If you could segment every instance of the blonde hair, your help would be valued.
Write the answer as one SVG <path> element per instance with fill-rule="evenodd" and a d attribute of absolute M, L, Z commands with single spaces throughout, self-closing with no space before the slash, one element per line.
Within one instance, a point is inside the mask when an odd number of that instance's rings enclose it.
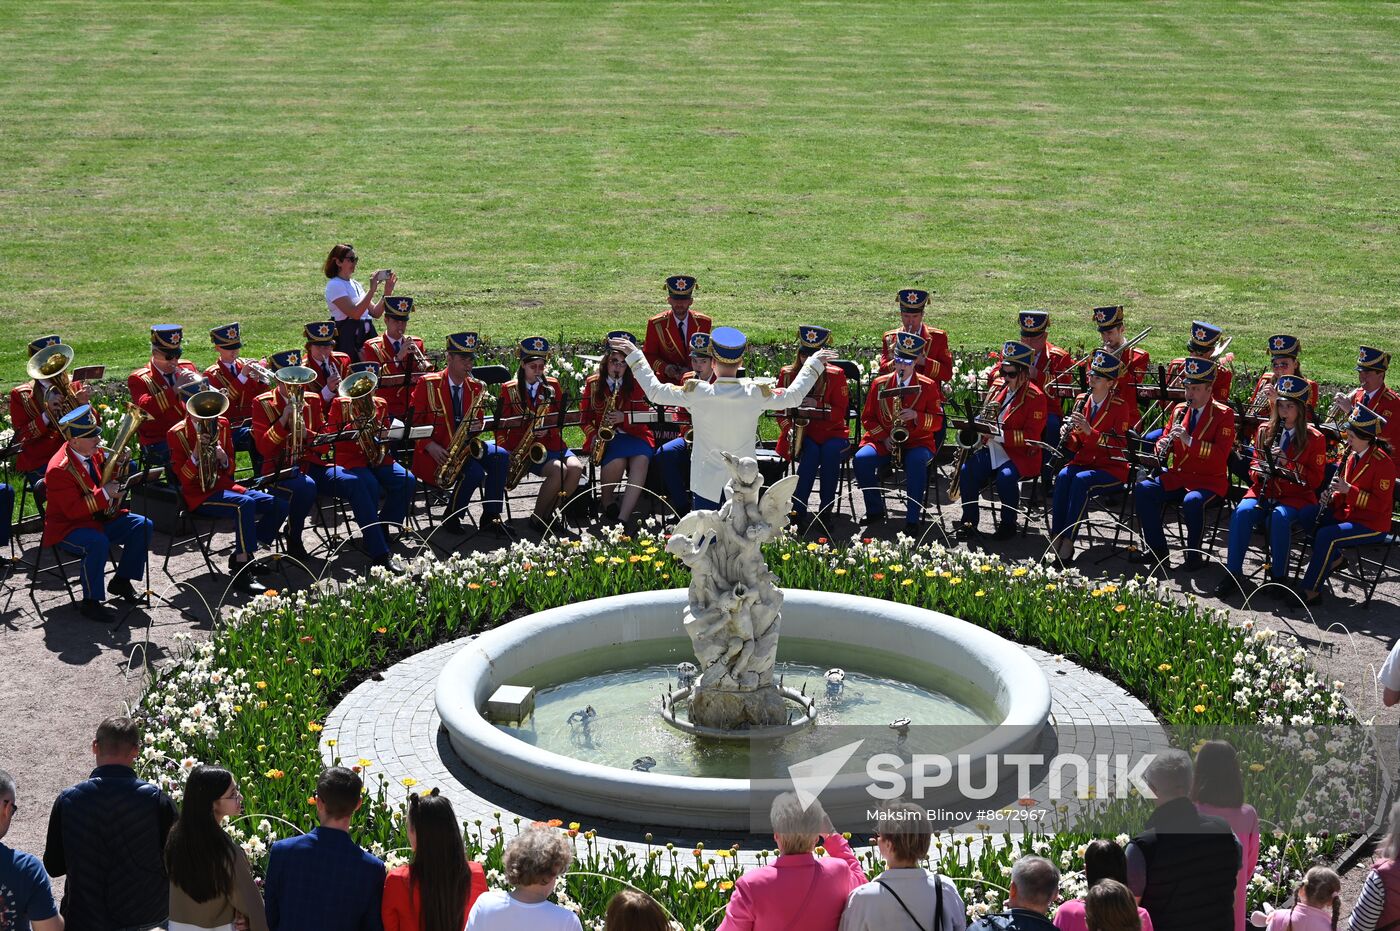
<path fill-rule="evenodd" d="M 1337 929 L 1340 913 L 1340 905 L 1341 881 L 1339 875 L 1333 870 L 1327 867 L 1315 866 L 1309 869 L 1299 890 L 1299 897 L 1312 907 L 1323 908 L 1330 902 L 1332 913 L 1332 929 Z"/>

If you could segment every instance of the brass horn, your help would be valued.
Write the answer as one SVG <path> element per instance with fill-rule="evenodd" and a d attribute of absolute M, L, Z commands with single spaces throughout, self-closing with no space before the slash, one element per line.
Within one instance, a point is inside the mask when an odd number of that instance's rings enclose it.
<path fill-rule="evenodd" d="M 199 420 L 206 420 L 215 419 L 223 415 L 229 407 L 229 398 L 220 390 L 206 389 L 194 393 L 186 402 L 186 411 L 191 418 Z"/>
<path fill-rule="evenodd" d="M 337 392 L 339 397 L 355 400 L 371 394 L 378 388 L 379 377 L 373 372 L 366 370 L 360 370 L 347 375 L 340 381 Z"/>
<path fill-rule="evenodd" d="M 44 348 L 28 360 L 26 371 L 30 378 L 36 380 L 51 380 L 63 376 L 74 360 L 74 350 L 66 344 L 58 343 Z"/>

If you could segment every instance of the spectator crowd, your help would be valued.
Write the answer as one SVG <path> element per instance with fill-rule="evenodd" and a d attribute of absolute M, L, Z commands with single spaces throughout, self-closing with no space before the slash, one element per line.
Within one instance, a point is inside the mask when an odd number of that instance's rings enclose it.
<path fill-rule="evenodd" d="M 357 772 L 329 766 L 318 777 L 314 802 L 319 825 L 309 833 L 273 843 L 260 886 L 242 848 L 225 832 L 225 821 L 243 814 L 236 776 L 219 766 L 197 764 L 189 770 L 180 806 L 133 769 L 143 744 L 137 725 L 126 717 L 103 720 L 91 745 L 96 765 L 89 778 L 61 792 L 51 809 L 42 859 L 2 843 L 21 805 L 15 779 L 0 769 L 0 931 L 208 931 L 582 931 L 578 915 L 550 901 L 574 854 L 565 834 L 543 825 L 526 828 L 505 846 L 504 875 L 510 890 L 488 889 L 483 866 L 467 859 L 461 828 L 450 802 L 435 789 L 408 799 L 406 824 L 412 859 L 393 870 L 356 844 L 349 830 L 365 789 Z M 1084 850 L 1086 893 L 1063 901 L 1060 870 L 1043 856 L 1023 856 L 1011 869 L 1003 911 L 977 919 L 970 931 L 1243 931 L 1247 923 L 1244 889 L 1259 856 L 1259 817 L 1244 800 L 1239 763 L 1229 743 L 1212 741 L 1199 746 L 1195 760 L 1177 749 L 1158 754 L 1144 774 L 1156 807 L 1140 832 L 1125 845 L 1097 839 Z M 778 857 L 738 878 L 718 931 L 969 931 L 967 906 L 954 880 L 925 868 L 934 834 L 923 808 L 903 801 L 884 808 L 874 843 L 885 866 L 872 880 L 818 803 L 804 805 L 790 792 L 774 800 L 771 816 Z M 1308 870 L 1290 907 L 1252 915 L 1252 922 L 1274 931 L 1375 931 L 1400 926 L 1400 809 L 1396 804 L 1387 838 L 1345 925 L 1341 923 L 1341 880 L 1333 870 L 1319 866 Z M 661 906 L 640 891 L 624 888 L 608 902 L 605 931 L 668 931 L 674 926 Z M 50 877 L 66 877 L 61 906 L 55 903 Z"/>

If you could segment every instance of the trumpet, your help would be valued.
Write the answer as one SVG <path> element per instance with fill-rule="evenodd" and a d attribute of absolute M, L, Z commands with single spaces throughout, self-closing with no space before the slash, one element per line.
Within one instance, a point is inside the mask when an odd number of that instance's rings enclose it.
<path fill-rule="evenodd" d="M 351 411 L 356 418 L 356 440 L 369 465 L 374 468 L 382 464 L 385 454 L 384 446 L 379 442 L 378 435 L 381 428 L 378 418 L 374 394 L 378 385 L 378 376 L 372 371 L 363 370 L 348 374 L 341 381 L 337 390 L 338 397 L 348 401 Z"/>
<path fill-rule="evenodd" d="M 41 350 L 30 359 L 26 367 L 26 371 L 30 378 L 36 381 L 47 380 L 60 397 L 60 414 L 66 414 L 79 406 L 82 402 L 73 388 L 71 379 L 68 373 L 74 358 L 73 348 L 59 342 Z"/>
<path fill-rule="evenodd" d="M 214 489 L 218 479 L 220 470 L 217 453 L 219 419 L 229 408 L 229 399 L 221 390 L 204 390 L 193 395 L 186 403 L 186 413 L 194 421 L 198 437 L 199 484 L 201 492 L 208 492 Z"/>
<path fill-rule="evenodd" d="M 244 360 L 243 371 L 248 377 L 265 385 L 272 386 L 276 380 L 275 373 L 260 362 L 252 360 Z"/>

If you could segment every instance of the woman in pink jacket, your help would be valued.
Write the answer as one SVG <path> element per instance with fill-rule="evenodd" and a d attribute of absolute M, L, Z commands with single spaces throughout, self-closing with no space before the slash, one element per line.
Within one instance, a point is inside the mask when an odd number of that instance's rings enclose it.
<path fill-rule="evenodd" d="M 866 882 L 866 876 L 845 838 L 835 830 L 820 804 L 815 802 L 805 811 L 794 793 L 784 793 L 774 800 L 771 818 L 779 856 L 769 865 L 750 870 L 738 880 L 718 931 L 836 931 L 849 893 Z M 812 853 L 819 844 L 825 848 L 827 856 L 818 858 Z"/>
<path fill-rule="evenodd" d="M 1258 815 L 1252 806 L 1244 802 L 1243 778 L 1235 749 L 1225 740 L 1211 740 L 1203 743 L 1197 752 L 1190 796 L 1200 814 L 1220 817 L 1230 825 L 1241 846 L 1241 863 L 1236 882 L 1235 931 L 1245 931 L 1247 888 L 1258 862 L 1261 838 Z"/>

